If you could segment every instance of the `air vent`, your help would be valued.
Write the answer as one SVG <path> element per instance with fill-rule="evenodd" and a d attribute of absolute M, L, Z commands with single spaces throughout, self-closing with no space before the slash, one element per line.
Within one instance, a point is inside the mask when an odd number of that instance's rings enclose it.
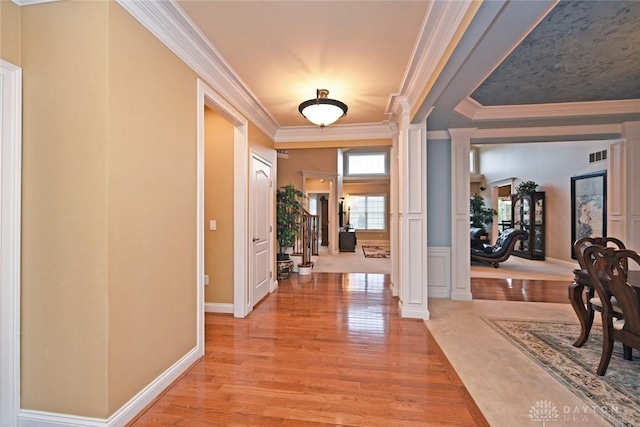
<path fill-rule="evenodd" d="M 606 160 L 607 158 L 607 150 L 597 151 L 599 152 L 590 153 L 589 156 L 589 163 L 592 163 Z"/>
<path fill-rule="evenodd" d="M 287 150 L 277 150 L 277 157 L 279 158 L 288 159 L 289 157 L 289 151 Z"/>

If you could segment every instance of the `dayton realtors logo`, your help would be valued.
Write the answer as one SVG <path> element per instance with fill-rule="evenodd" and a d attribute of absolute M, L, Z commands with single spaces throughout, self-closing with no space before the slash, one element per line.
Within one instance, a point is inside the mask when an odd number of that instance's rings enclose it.
<path fill-rule="evenodd" d="M 618 413 L 618 407 L 610 406 L 590 406 L 586 405 L 576 406 L 562 406 L 561 411 L 551 401 L 543 400 L 535 402 L 530 408 L 529 413 L 529 418 L 534 422 L 542 422 L 542 426 L 546 427 L 546 423 L 561 420 L 565 423 L 574 423 L 581 424 L 588 423 L 593 415 L 597 415 L 601 417 L 606 414 Z"/>
<path fill-rule="evenodd" d="M 532 421 L 537 422 L 542 422 L 542 426 L 545 427 L 547 422 L 553 422 L 557 421 L 560 417 L 557 407 L 550 401 L 538 401 L 529 409 L 529 416 Z"/>

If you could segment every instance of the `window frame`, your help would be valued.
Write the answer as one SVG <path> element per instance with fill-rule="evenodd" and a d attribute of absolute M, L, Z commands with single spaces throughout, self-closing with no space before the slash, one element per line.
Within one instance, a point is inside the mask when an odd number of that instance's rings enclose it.
<path fill-rule="evenodd" d="M 389 155 L 388 151 L 349 151 L 344 154 L 344 174 L 345 178 L 352 177 L 356 177 L 360 178 L 365 177 L 385 177 L 389 176 Z M 374 173 L 352 173 L 350 170 L 350 159 L 353 157 L 365 157 L 367 156 L 383 156 L 384 160 L 384 172 Z"/>
<path fill-rule="evenodd" d="M 349 210 L 349 222 L 351 226 L 353 226 L 355 231 L 368 232 L 386 232 L 388 228 L 387 220 L 388 214 L 388 195 L 383 193 L 372 193 L 368 194 L 349 194 L 349 206 L 352 206 L 351 200 L 352 198 L 361 197 L 365 197 L 365 226 L 366 224 L 369 212 L 366 208 L 367 204 L 366 200 L 371 197 L 381 197 L 383 200 L 383 228 L 356 228 L 354 224 L 351 223 L 351 216 L 353 213 Z"/>

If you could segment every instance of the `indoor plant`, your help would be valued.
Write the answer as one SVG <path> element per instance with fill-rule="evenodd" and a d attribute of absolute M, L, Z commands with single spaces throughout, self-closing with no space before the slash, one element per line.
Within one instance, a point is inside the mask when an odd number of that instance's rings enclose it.
<path fill-rule="evenodd" d="M 520 183 L 516 188 L 516 193 L 519 195 L 523 195 L 530 194 L 536 191 L 538 185 L 536 182 L 529 180 L 531 181 L 525 181 Z"/>
<path fill-rule="evenodd" d="M 485 207 L 485 202 L 483 197 L 475 193 L 471 195 L 470 204 L 470 217 L 471 227 L 484 228 L 486 227 L 484 226 L 493 222 L 493 218 L 498 212 L 494 209 Z"/>
<path fill-rule="evenodd" d="M 303 215 L 303 207 L 301 201 L 305 196 L 301 191 L 291 184 L 277 188 L 276 199 L 276 215 L 277 219 L 276 228 L 276 237 L 279 246 L 279 250 L 277 255 L 278 269 L 278 279 L 287 279 L 293 268 L 293 263 L 286 251 L 294 246 L 296 239 L 300 236 L 301 230 L 300 225 Z"/>

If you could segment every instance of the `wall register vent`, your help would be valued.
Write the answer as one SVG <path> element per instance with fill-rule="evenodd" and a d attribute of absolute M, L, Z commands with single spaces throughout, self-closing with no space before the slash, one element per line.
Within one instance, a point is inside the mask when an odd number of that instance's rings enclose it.
<path fill-rule="evenodd" d="M 607 149 L 600 151 L 592 153 L 589 154 L 589 163 L 592 163 L 606 160 L 607 158 Z"/>

